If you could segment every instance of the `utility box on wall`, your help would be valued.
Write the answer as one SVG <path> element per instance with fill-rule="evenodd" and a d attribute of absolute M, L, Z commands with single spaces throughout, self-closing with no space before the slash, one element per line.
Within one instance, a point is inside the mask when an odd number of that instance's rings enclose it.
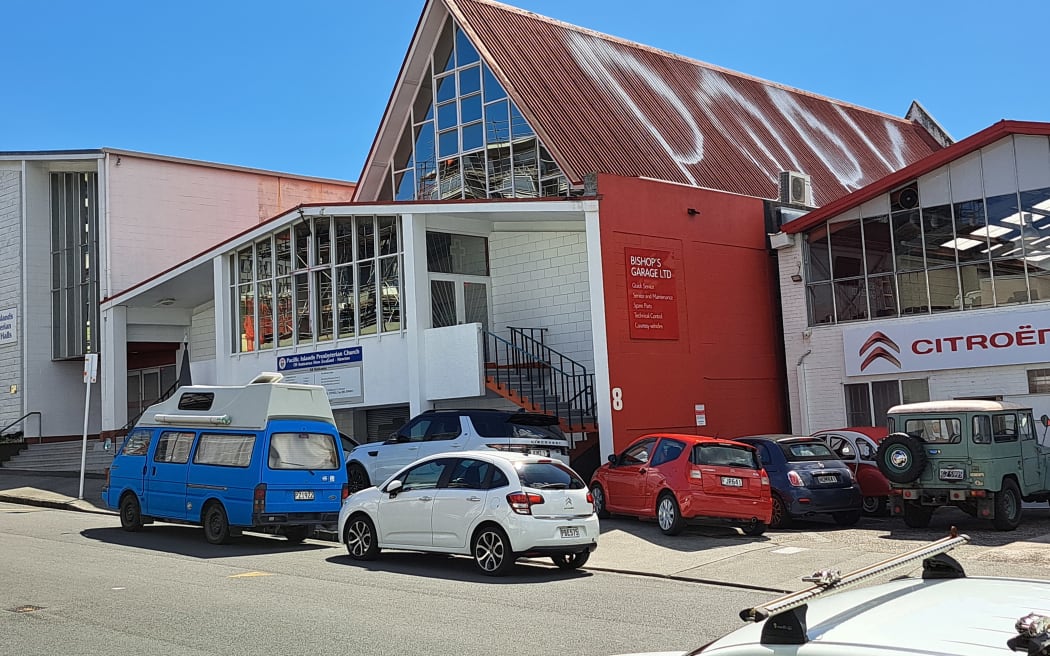
<path fill-rule="evenodd" d="M 427 400 L 431 401 L 484 395 L 484 335 L 481 324 L 472 323 L 425 330 L 424 345 L 426 356 L 425 389 Z"/>

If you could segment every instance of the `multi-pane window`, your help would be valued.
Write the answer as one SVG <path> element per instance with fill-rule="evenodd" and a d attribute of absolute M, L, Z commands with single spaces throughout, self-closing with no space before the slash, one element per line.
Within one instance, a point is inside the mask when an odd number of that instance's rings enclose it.
<path fill-rule="evenodd" d="M 1050 369 L 1033 369 L 1027 371 L 1028 386 L 1029 394 L 1050 394 Z"/>
<path fill-rule="evenodd" d="M 557 196 L 570 196 L 569 183 L 522 115 L 465 34 L 450 17 L 445 24 L 420 85 L 406 124 L 394 152 L 391 178 L 383 186 L 378 200 L 411 200 Z"/>
<path fill-rule="evenodd" d="M 52 173 L 50 177 L 51 243 L 52 356 L 55 360 L 81 358 L 85 353 L 98 352 L 100 343 L 99 325 L 98 180 L 96 173 Z"/>
<path fill-rule="evenodd" d="M 232 258 L 232 283 L 233 307 L 237 308 L 233 352 L 244 352 L 303 344 L 319 343 L 401 330 L 402 254 L 399 219 L 395 216 L 360 215 L 308 218 L 242 248 Z"/>
<path fill-rule="evenodd" d="M 809 324 L 817 324 L 962 310 L 1050 300 L 1050 188 L 1033 189 L 952 203 L 923 206 L 915 181 L 890 193 L 890 213 L 828 223 L 815 228 L 806 234 L 806 272 Z"/>
<path fill-rule="evenodd" d="M 929 400 L 928 379 L 908 379 L 900 380 L 876 381 L 844 385 L 844 392 L 848 426 L 887 426 L 887 413 L 890 408 L 901 403 L 915 403 Z"/>

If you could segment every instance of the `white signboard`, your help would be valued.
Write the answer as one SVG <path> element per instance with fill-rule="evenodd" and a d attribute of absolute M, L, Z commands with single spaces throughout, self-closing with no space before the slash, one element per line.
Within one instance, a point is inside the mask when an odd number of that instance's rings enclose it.
<path fill-rule="evenodd" d="M 1035 310 L 1002 311 L 984 314 L 964 312 L 925 321 L 880 321 L 843 328 L 843 344 L 846 375 L 850 376 L 1050 362 L 1050 306 Z"/>
<path fill-rule="evenodd" d="M 16 328 L 17 318 L 17 308 L 9 308 L 11 309 L 0 310 L 0 345 L 15 343 L 17 342 L 17 332 Z"/>
<path fill-rule="evenodd" d="M 285 373 L 283 382 L 298 384 L 318 385 L 325 387 L 330 400 L 348 402 L 363 402 L 362 371 L 361 365 L 326 369 L 297 371 Z"/>

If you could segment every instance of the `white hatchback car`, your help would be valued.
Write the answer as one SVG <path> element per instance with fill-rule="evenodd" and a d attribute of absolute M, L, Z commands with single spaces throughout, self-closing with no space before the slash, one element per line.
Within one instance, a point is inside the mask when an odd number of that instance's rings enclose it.
<path fill-rule="evenodd" d="M 488 450 L 437 454 L 419 460 L 397 472 L 381 485 L 358 491 L 344 501 L 338 520 L 338 532 L 352 558 L 365 561 L 376 557 L 382 548 L 470 555 L 484 575 L 507 574 L 517 558 L 525 556 L 549 556 L 559 568 L 574 569 L 583 566 L 598 543 L 599 523 L 587 485 L 573 470 L 555 459 Z"/>

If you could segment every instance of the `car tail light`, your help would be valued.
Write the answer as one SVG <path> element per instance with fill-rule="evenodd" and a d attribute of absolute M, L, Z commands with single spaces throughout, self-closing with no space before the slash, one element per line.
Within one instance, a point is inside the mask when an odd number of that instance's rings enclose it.
<path fill-rule="evenodd" d="M 972 497 L 986 497 L 987 495 L 985 490 L 971 490 L 970 493 Z"/>
<path fill-rule="evenodd" d="M 761 477 L 761 485 L 765 487 L 769 487 L 769 479 L 767 475 L 763 474 Z"/>
<path fill-rule="evenodd" d="M 789 470 L 787 473 L 787 477 L 789 482 L 792 486 L 800 487 L 804 487 L 804 483 L 801 476 L 797 472 L 793 470 Z"/>
<path fill-rule="evenodd" d="M 260 514 L 265 512 L 266 484 L 264 483 L 260 483 L 254 488 L 253 501 L 253 513 Z"/>
<path fill-rule="evenodd" d="M 525 515 L 531 515 L 531 506 L 544 503 L 544 499 L 541 495 L 532 493 L 517 492 L 506 495 L 508 502 L 511 508 L 515 513 Z"/>
<path fill-rule="evenodd" d="M 698 480 L 696 481 L 702 480 L 702 474 L 700 469 L 695 467 L 690 469 L 689 476 L 690 480 Z"/>
<path fill-rule="evenodd" d="M 343 483 L 341 490 L 341 500 L 346 500 L 350 495 L 348 483 Z"/>
<path fill-rule="evenodd" d="M 586 496 L 586 500 L 588 503 L 593 505 L 594 499 L 593 500 L 593 496 L 589 491 Z"/>

